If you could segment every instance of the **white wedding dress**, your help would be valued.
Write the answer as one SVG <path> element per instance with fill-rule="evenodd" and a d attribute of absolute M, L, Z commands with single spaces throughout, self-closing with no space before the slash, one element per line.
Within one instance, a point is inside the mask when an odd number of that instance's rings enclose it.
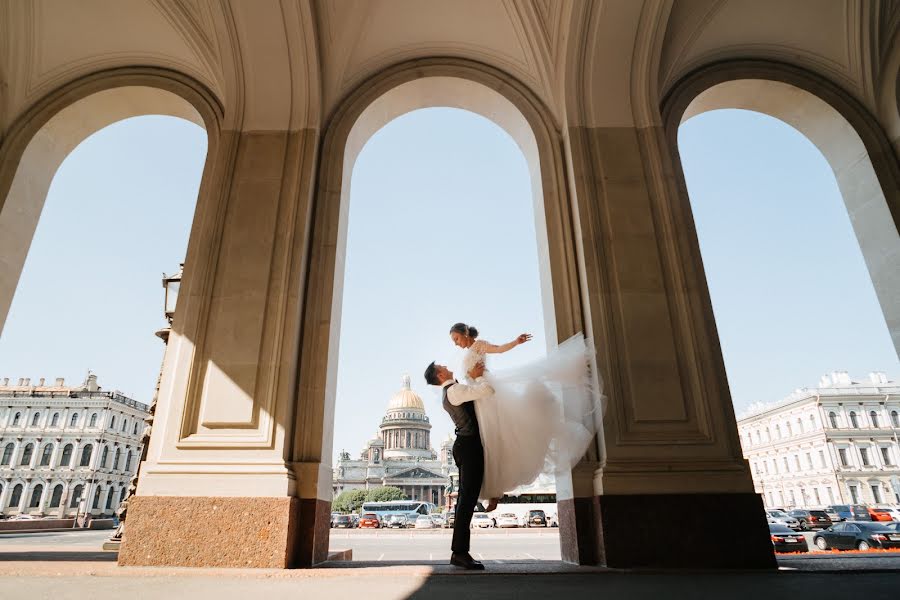
<path fill-rule="evenodd" d="M 474 402 L 484 450 L 485 470 L 480 499 L 485 500 L 499 497 L 533 481 L 542 473 L 554 474 L 571 468 L 582 458 L 601 425 L 603 400 L 598 376 L 591 373 L 594 351 L 580 333 L 555 348 L 545 357 L 518 368 L 501 372 L 486 372 L 485 377 L 495 391 L 491 397 Z M 488 343 L 480 339 L 467 349 L 463 359 L 462 372 L 467 373 L 476 363 L 483 362 L 488 366 L 484 350 Z"/>

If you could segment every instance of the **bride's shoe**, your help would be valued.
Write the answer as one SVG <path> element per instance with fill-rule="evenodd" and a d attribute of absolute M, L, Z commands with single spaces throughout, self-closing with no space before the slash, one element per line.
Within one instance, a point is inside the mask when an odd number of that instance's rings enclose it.
<path fill-rule="evenodd" d="M 496 510 L 497 506 L 498 506 L 499 498 L 491 498 L 488 505 L 485 509 L 485 512 L 491 512 L 495 510 Z"/>

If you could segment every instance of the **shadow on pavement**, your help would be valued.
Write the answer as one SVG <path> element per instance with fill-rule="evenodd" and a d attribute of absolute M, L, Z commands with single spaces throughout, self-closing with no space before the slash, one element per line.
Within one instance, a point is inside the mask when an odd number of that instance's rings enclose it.
<path fill-rule="evenodd" d="M 118 558 L 118 552 L 92 551 L 44 551 L 37 550 L 33 551 L 22 551 L 4 552 L 0 551 L 0 562 L 115 562 Z"/>

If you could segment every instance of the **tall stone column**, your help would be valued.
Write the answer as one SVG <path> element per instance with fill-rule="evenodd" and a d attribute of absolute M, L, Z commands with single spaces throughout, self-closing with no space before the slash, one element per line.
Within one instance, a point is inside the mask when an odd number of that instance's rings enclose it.
<path fill-rule="evenodd" d="M 295 131 L 220 132 L 210 147 L 165 360 L 146 458 L 140 465 L 136 495 L 129 500 L 127 525 L 119 557 L 120 564 L 281 568 L 322 561 L 326 556 L 331 490 L 324 496 L 318 494 L 318 470 L 309 471 L 291 460 L 302 290 L 304 284 L 310 192 L 318 132 L 306 129 Z M 313 528 L 300 535 L 305 510 L 314 524 L 324 523 L 324 533 Z M 328 498 L 324 506 L 315 506 L 318 497 Z"/>
<path fill-rule="evenodd" d="M 742 452 L 688 199 L 674 168 L 662 127 L 570 127 L 567 132 L 570 178 L 576 201 L 582 245 L 583 302 L 589 315 L 587 328 L 594 339 L 608 403 L 603 425 L 603 460 L 582 462 L 572 474 L 574 510 L 559 518 L 577 521 L 577 539 L 563 545 L 567 560 L 601 563 L 613 567 L 775 567 L 761 499 L 754 492 L 750 471 Z M 665 543 L 658 543 L 656 528 L 634 527 L 649 515 L 667 515 Z M 729 536 L 708 536 L 709 523 L 729 523 Z"/>

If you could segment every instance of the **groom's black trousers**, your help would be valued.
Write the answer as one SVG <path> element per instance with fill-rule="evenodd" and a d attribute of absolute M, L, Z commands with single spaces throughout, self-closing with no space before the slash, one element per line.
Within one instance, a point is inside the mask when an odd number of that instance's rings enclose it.
<path fill-rule="evenodd" d="M 453 448 L 453 456 L 459 470 L 459 487 L 455 513 L 454 529 L 451 550 L 455 553 L 468 553 L 470 549 L 470 526 L 484 477 L 484 452 L 480 436 L 477 432 L 475 435 L 457 435 Z"/>

